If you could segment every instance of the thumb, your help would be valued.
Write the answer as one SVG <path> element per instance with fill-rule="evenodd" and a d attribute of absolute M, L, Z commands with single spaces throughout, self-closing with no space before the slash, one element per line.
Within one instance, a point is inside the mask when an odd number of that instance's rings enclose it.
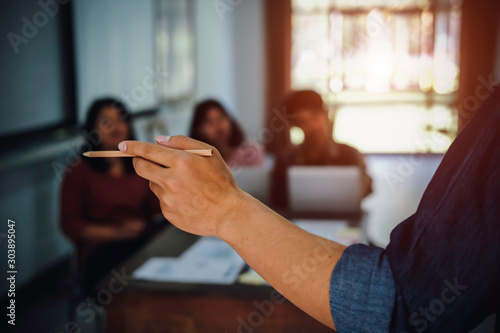
<path fill-rule="evenodd" d="M 182 135 L 172 136 L 161 135 L 155 137 L 156 142 L 159 144 L 170 148 L 186 150 L 193 149 L 213 149 L 213 147 L 207 144 L 197 140 Z"/>

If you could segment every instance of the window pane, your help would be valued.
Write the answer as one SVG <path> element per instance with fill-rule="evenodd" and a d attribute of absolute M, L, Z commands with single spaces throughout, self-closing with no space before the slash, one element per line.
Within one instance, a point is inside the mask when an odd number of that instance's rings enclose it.
<path fill-rule="evenodd" d="M 455 99 L 459 81 L 459 47 L 461 12 L 461 0 L 292 0 L 292 48 L 291 79 L 292 89 L 313 89 L 320 93 L 330 110 L 335 110 L 335 138 L 354 145 L 366 152 L 419 152 L 418 142 L 430 142 L 428 151 L 439 152 L 445 151 L 456 134 L 457 123 L 455 114 L 451 107 Z M 368 125 L 368 129 L 356 130 Z"/>
<path fill-rule="evenodd" d="M 292 7 L 293 11 L 299 12 L 316 11 L 328 11 L 328 10 L 330 6 L 331 5 L 330 0 L 292 0 Z"/>
<path fill-rule="evenodd" d="M 339 109 L 335 118 L 334 127 L 334 140 L 349 144 L 357 148 L 362 152 L 395 153 L 405 152 L 410 153 L 421 153 L 428 152 L 439 153 L 446 152 L 455 135 L 453 128 L 456 128 L 456 113 L 449 107 L 435 106 L 428 109 L 422 105 L 396 104 L 395 105 L 369 106 L 345 106 Z"/>
<path fill-rule="evenodd" d="M 430 6 L 430 0 L 331 0 L 332 5 L 337 8 L 342 9 L 354 9 L 359 7 L 372 9 L 375 8 L 398 9 L 411 8 L 426 8 Z"/>
<path fill-rule="evenodd" d="M 458 90 L 459 58 L 459 47 L 460 13 L 457 9 L 450 12 L 441 11 L 436 14 L 436 24 L 434 52 L 434 91 L 441 94 L 446 94 Z"/>
<path fill-rule="evenodd" d="M 292 28 L 294 32 L 292 38 L 292 58 L 291 60 L 292 89 L 314 89 L 321 93 L 327 92 L 328 70 L 328 60 L 331 54 L 330 45 L 328 42 L 328 14 L 324 14 L 304 14 L 294 15 L 292 23 Z"/>

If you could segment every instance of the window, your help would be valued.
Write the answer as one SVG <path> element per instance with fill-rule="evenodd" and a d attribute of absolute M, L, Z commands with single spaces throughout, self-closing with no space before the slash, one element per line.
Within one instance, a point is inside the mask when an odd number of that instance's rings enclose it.
<path fill-rule="evenodd" d="M 355 146 L 363 152 L 395 153 L 400 152 L 445 152 L 456 135 L 458 118 L 453 106 L 458 88 L 459 62 L 459 42 L 461 15 L 461 2 L 452 0 L 292 0 L 292 28 L 291 79 L 292 89 L 314 89 L 322 95 L 334 122 L 333 136 L 335 140 Z"/>
<path fill-rule="evenodd" d="M 190 100 L 194 96 L 196 70 L 195 65 L 195 49 L 194 26 L 193 22 L 194 18 L 194 4 L 192 0 L 184 1 L 157 0 L 154 2 L 155 28 L 155 60 L 158 71 L 167 75 L 161 79 L 156 90 L 159 98 L 162 102 L 172 106 L 177 106 L 182 105 Z"/>

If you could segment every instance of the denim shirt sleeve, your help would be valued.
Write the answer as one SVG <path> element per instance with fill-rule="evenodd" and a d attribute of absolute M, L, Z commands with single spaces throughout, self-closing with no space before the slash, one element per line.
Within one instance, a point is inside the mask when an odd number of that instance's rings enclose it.
<path fill-rule="evenodd" d="M 333 270 L 330 285 L 330 305 L 332 316 L 338 332 L 371 332 L 389 332 L 392 312 L 395 301 L 395 286 L 390 267 L 383 249 L 367 246 L 360 243 L 347 248 Z"/>

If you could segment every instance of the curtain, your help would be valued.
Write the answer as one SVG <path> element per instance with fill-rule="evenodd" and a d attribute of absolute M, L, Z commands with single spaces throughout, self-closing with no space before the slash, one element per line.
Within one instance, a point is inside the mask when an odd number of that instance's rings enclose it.
<path fill-rule="evenodd" d="M 284 99 L 290 91 L 291 31 L 291 0 L 272 0 L 270 1 L 264 1 L 265 7 L 266 43 L 266 117 L 269 131 L 267 133 L 265 142 L 269 151 L 276 152 L 281 148 L 287 146 L 290 142 L 288 130 L 277 124 L 281 119 L 276 113 L 283 112 L 282 105 Z"/>
<path fill-rule="evenodd" d="M 500 1 L 496 0 L 464 0 L 462 4 L 462 23 L 460 51 L 461 60 L 460 69 L 460 81 L 457 105 L 459 116 L 459 131 L 465 126 L 473 114 L 479 107 L 480 103 L 490 94 L 490 83 L 494 76 L 495 65 L 495 61 L 500 55 L 496 55 L 496 45 L 498 30 L 498 23 L 500 19 Z"/>

